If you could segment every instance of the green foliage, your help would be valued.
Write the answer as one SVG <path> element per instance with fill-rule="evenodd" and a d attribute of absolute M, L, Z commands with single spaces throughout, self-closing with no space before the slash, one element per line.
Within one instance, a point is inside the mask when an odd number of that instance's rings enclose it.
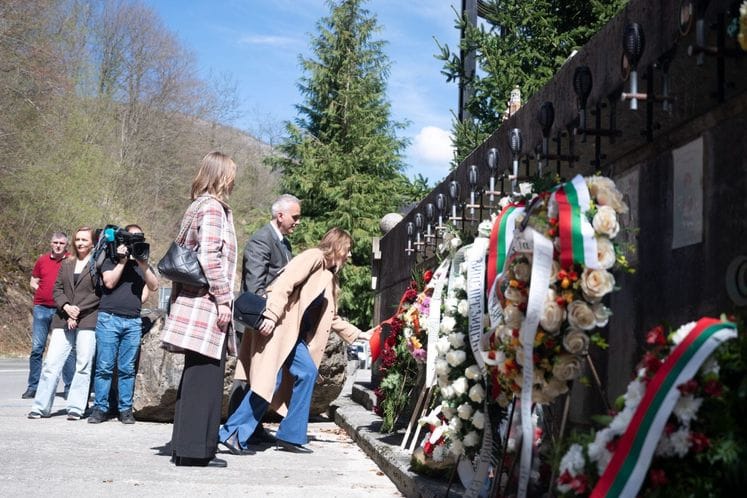
<path fill-rule="evenodd" d="M 297 247 L 304 248 L 315 245 L 329 228 L 336 226 L 348 230 L 354 238 L 353 256 L 342 273 L 341 314 L 361 326 L 371 322 L 372 298 L 370 287 L 370 239 L 378 233 L 380 218 L 386 213 L 399 210 L 403 204 L 421 196 L 428 187 L 421 178 L 412 185 L 402 172 L 404 167 L 400 154 L 408 142 L 396 136 L 403 124 L 390 120 L 390 106 L 385 96 L 389 62 L 383 51 L 384 42 L 373 38 L 378 29 L 376 18 L 362 6 L 363 0 L 329 2 L 330 14 L 318 23 L 317 32 L 310 42 L 313 57 L 300 59 L 304 74 L 298 83 L 305 101 L 297 106 L 299 117 L 296 122 L 287 124 L 288 137 L 277 147 L 280 153 L 267 161 L 282 173 L 281 184 L 283 190 L 299 197 L 303 203 L 304 223 L 292 238 Z"/>
<path fill-rule="evenodd" d="M 462 81 L 472 86 L 473 96 L 467 103 L 467 108 L 473 119 L 462 122 L 453 121 L 454 144 L 457 149 L 456 165 L 500 125 L 507 107 L 510 91 L 516 86 L 520 87 L 524 101 L 546 84 L 574 50 L 585 44 L 595 32 L 626 4 L 628 0 L 485 0 L 486 18 L 475 27 L 462 18 L 457 20 L 457 28 L 466 30 L 459 49 L 452 50 L 447 44 L 439 44 L 440 53 L 436 57 L 444 62 L 442 71 L 448 81 Z M 477 71 L 471 78 L 464 74 L 460 51 L 475 51 Z"/>

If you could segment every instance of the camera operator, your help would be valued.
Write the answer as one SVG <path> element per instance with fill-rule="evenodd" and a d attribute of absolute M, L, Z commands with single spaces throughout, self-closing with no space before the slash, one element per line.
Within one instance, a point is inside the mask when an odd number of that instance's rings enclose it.
<path fill-rule="evenodd" d="M 159 285 L 158 280 L 148 263 L 148 247 L 144 242 L 143 230 L 137 225 L 131 224 L 123 229 L 129 234 L 138 234 L 138 247 L 133 243 L 127 246 L 127 237 L 118 237 L 114 261 L 108 257 L 101 267 L 103 286 L 96 331 L 97 358 L 94 383 L 95 401 L 93 410 L 88 419 L 88 423 L 99 423 L 106 420 L 109 409 L 109 395 L 112 381 L 114 365 L 118 367 L 118 402 L 119 420 L 126 425 L 135 423 L 132 408 L 135 374 L 135 362 L 139 350 L 142 333 L 141 306 L 148 296 L 148 291 L 156 291 Z"/>

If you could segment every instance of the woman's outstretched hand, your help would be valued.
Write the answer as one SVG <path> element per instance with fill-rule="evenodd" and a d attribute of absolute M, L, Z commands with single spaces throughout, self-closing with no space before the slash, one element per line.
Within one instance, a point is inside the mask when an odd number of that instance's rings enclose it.
<path fill-rule="evenodd" d="M 275 322 L 267 318 L 264 318 L 258 330 L 263 336 L 269 336 L 273 331 L 275 327 Z"/>
<path fill-rule="evenodd" d="M 359 340 L 367 340 L 367 341 L 371 339 L 375 327 L 365 331 L 361 332 L 358 337 Z"/>

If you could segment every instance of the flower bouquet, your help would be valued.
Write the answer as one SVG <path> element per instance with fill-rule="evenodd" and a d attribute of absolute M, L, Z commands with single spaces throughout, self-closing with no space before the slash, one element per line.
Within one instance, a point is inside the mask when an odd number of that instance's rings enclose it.
<path fill-rule="evenodd" d="M 637 374 L 617 403 L 618 412 L 607 420 L 604 428 L 589 435 L 574 434 L 557 470 L 556 490 L 563 496 L 687 496 L 710 497 L 736 496 L 744 486 L 747 474 L 744 462 L 747 442 L 743 421 L 747 408 L 744 394 L 747 344 L 743 336 L 737 341 L 724 342 L 738 337 L 733 323 L 711 319 L 702 319 L 682 326 L 667 337 L 662 326 L 656 327 L 646 335 L 647 350 L 637 368 Z"/>
<path fill-rule="evenodd" d="M 611 311 L 601 300 L 615 288 L 615 278 L 611 272 L 616 266 L 627 267 L 626 259 L 613 242 L 621 227 L 616 216 L 628 211 L 621 194 L 609 178 L 598 176 L 578 177 L 553 190 L 531 194 L 522 202 L 506 205 L 494 226 L 491 240 L 492 264 L 489 268 L 488 286 L 493 289 L 490 298 L 494 303 L 495 327 L 483 339 L 483 353 L 486 364 L 490 365 L 490 397 L 504 407 L 522 391 L 524 363 L 522 329 L 529 315 L 534 314 L 537 327 L 526 337 L 532 341 L 532 401 L 541 404 L 549 403 L 568 390 L 568 382 L 578 377 L 582 370 L 583 360 L 591 343 L 607 347 L 597 329 L 607 324 Z M 538 262 L 532 248 L 536 243 L 528 233 L 527 226 L 549 242 L 549 248 L 547 260 Z M 533 274 L 538 263 L 547 267 L 544 282 Z M 530 301 L 531 283 L 542 287 L 534 292 L 534 300 Z"/>

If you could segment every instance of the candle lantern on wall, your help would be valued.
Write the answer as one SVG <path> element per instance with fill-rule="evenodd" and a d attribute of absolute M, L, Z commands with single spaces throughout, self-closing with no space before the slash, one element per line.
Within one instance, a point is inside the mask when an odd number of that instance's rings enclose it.
<path fill-rule="evenodd" d="M 472 165 L 469 167 L 468 178 L 468 182 L 470 190 L 470 201 L 469 205 L 470 213 L 470 221 L 475 222 L 475 210 L 480 206 L 476 202 L 477 193 L 479 176 L 478 173 L 478 169 L 476 165 Z"/>
<path fill-rule="evenodd" d="M 406 224 L 407 242 L 407 246 L 405 250 L 406 254 L 410 255 L 414 252 L 413 245 L 413 237 L 415 230 L 413 222 L 409 222 Z"/>
<path fill-rule="evenodd" d="M 496 193 L 495 188 L 495 183 L 498 166 L 499 154 L 497 148 L 490 148 L 487 153 L 487 156 L 486 160 L 488 168 L 489 174 L 489 186 L 488 190 L 489 200 L 490 205 L 492 206 L 494 202 Z"/>
<path fill-rule="evenodd" d="M 517 128 L 510 129 L 509 140 L 509 146 L 512 156 L 512 164 L 511 186 L 513 195 L 518 195 L 518 179 L 519 157 L 522 147 L 522 137 L 521 130 Z"/>
<path fill-rule="evenodd" d="M 587 66 L 583 65 L 576 68 L 574 72 L 573 81 L 573 88 L 578 100 L 579 112 L 579 127 L 582 132 L 582 141 L 586 141 L 586 110 L 588 98 L 591 92 L 593 83 L 591 69 Z"/>
<path fill-rule="evenodd" d="M 422 251 L 424 243 L 422 240 L 423 229 L 425 224 L 423 215 L 420 213 L 416 213 L 414 217 L 415 233 L 416 242 L 414 243 L 416 252 Z"/>
<path fill-rule="evenodd" d="M 453 180 L 449 183 L 448 191 L 449 189 L 449 197 L 451 201 L 451 221 L 456 224 L 456 220 L 457 221 L 461 219 L 457 216 L 460 196 L 460 185 L 457 181 Z"/>
<path fill-rule="evenodd" d="M 547 101 L 542 104 L 538 113 L 538 120 L 542 130 L 543 137 L 542 142 L 541 159 L 538 164 L 538 175 L 542 177 L 542 169 L 549 154 L 549 140 L 550 134 L 554 121 L 554 107 L 552 102 Z"/>
<path fill-rule="evenodd" d="M 425 207 L 426 232 L 424 236 L 426 245 L 430 244 L 435 236 L 432 230 L 432 226 L 435 220 L 436 216 L 436 209 L 433 203 L 428 203 Z"/>
<path fill-rule="evenodd" d="M 436 210 L 438 221 L 436 229 L 439 231 L 443 231 L 445 228 L 443 222 L 443 218 L 448 208 L 448 204 L 447 197 L 443 193 L 439 193 L 436 197 Z"/>
<path fill-rule="evenodd" d="M 642 27 L 637 23 L 631 23 L 626 26 L 623 35 L 623 50 L 628 62 L 630 66 L 630 90 L 629 94 L 631 110 L 637 110 L 638 106 L 638 86 L 637 67 L 645 46 L 645 39 Z"/>

